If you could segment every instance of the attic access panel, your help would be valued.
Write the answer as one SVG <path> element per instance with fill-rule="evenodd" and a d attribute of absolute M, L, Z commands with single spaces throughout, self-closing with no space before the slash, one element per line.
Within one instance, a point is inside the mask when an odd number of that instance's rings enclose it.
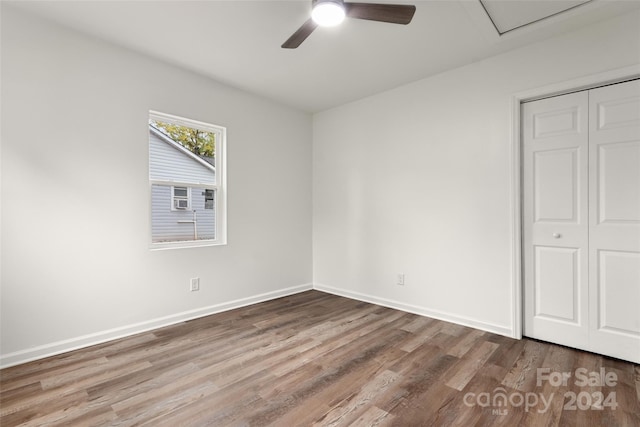
<path fill-rule="evenodd" d="M 508 32 L 564 12 L 592 1 L 593 0 L 557 0 L 553 1 L 535 0 L 479 0 L 499 34 L 502 35 Z"/>

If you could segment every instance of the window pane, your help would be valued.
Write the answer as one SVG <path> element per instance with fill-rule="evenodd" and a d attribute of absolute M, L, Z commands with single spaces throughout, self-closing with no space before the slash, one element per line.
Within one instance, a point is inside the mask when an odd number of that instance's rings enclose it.
<path fill-rule="evenodd" d="M 150 119 L 149 126 L 150 180 L 205 183 L 216 184 L 215 159 L 216 133 L 204 131 L 195 128 L 168 123 Z"/>
<path fill-rule="evenodd" d="M 185 198 L 188 197 L 188 191 L 186 187 L 174 187 L 174 196 L 177 197 Z"/>
<path fill-rule="evenodd" d="M 203 240 L 215 239 L 215 209 L 213 209 L 215 202 L 214 198 L 209 202 L 213 205 L 211 209 L 206 207 L 206 197 L 207 191 L 215 192 L 209 189 L 195 186 L 191 188 L 191 204 L 189 209 L 172 209 L 172 201 L 171 186 L 153 184 L 151 189 L 152 205 L 151 209 L 152 213 L 152 243 Z"/>

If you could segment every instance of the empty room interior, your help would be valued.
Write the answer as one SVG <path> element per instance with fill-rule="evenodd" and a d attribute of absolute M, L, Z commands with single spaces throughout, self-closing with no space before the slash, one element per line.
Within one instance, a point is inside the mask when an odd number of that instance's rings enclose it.
<path fill-rule="evenodd" d="M 0 1 L 0 204 L 0 425 L 305 426 L 490 426 L 640 426 L 640 0 L 377 0 L 372 3 L 336 0 L 242 1 L 5 1 Z"/>

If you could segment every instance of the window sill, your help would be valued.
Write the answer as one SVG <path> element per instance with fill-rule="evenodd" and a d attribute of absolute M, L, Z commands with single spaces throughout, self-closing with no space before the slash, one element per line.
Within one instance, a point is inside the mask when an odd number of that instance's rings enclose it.
<path fill-rule="evenodd" d="M 226 245 L 226 242 L 222 241 L 212 240 L 203 240 L 199 241 L 192 241 L 170 242 L 152 243 L 148 246 L 151 251 L 189 248 L 205 247 Z"/>

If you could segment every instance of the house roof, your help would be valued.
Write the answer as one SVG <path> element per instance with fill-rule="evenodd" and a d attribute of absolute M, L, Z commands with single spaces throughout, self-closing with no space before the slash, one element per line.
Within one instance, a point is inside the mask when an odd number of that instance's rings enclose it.
<path fill-rule="evenodd" d="M 203 156 L 199 156 L 195 154 L 186 148 L 181 144 L 177 142 L 172 139 L 162 131 L 149 124 L 149 131 L 163 141 L 182 153 L 196 161 L 202 165 L 215 172 L 214 159 L 215 158 Z"/>

